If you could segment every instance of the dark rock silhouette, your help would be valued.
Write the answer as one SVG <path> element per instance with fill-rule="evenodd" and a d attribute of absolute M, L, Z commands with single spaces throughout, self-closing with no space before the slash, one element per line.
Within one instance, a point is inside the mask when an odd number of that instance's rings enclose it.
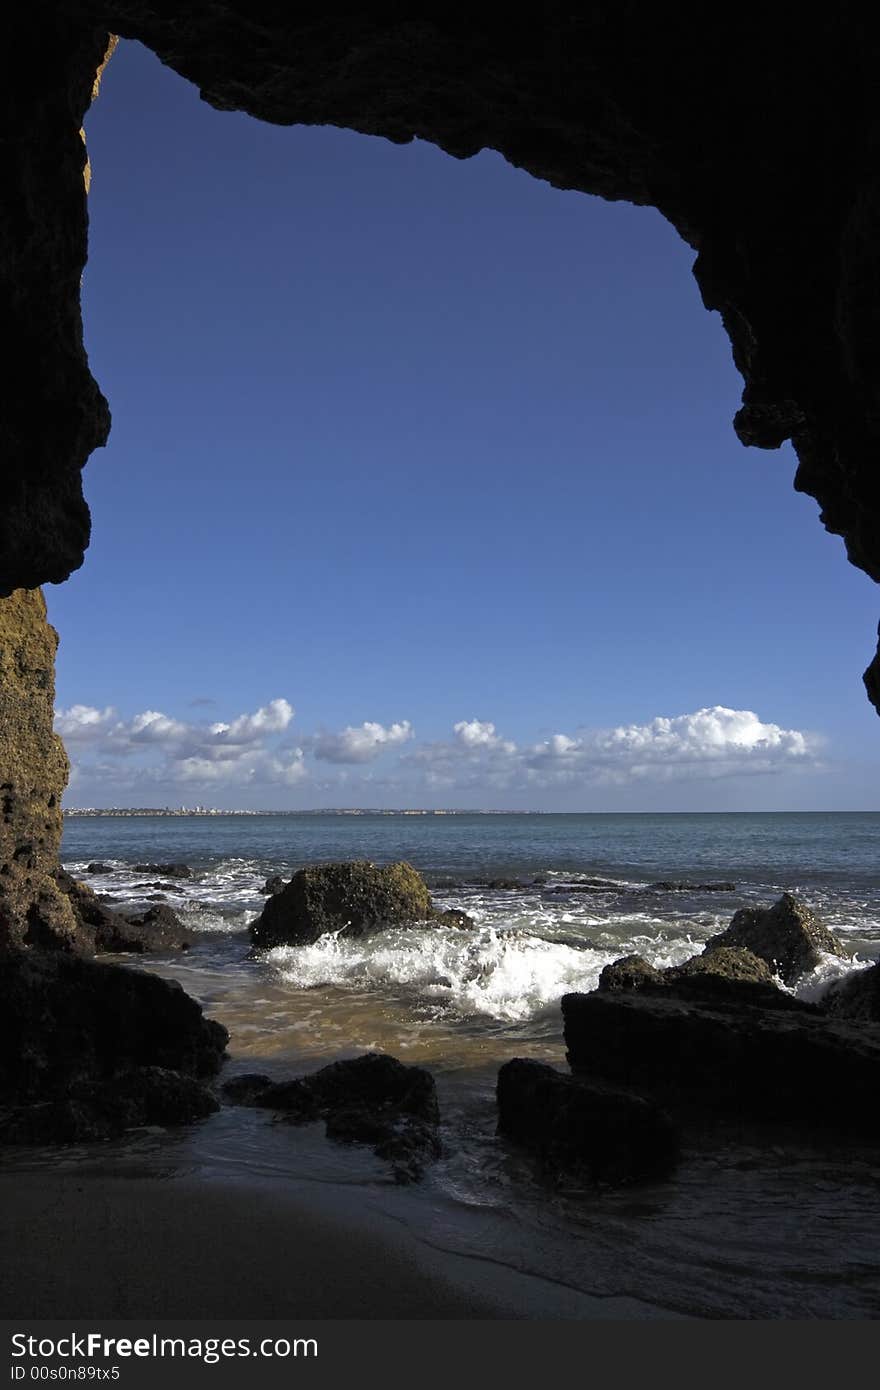
<path fill-rule="evenodd" d="M 211 1107 L 202 1089 L 179 1078 L 199 1079 L 213 1075 L 220 1066 L 229 1034 L 218 1022 L 204 1018 L 200 1007 L 178 984 L 148 974 L 55 951 L 12 951 L 0 960 L 0 1105 L 4 1118 L 0 1136 L 19 1141 L 29 1135 L 60 1142 L 120 1131 L 132 1123 L 181 1123 L 207 1114 Z"/>
<path fill-rule="evenodd" d="M 631 1093 L 568 1076 L 538 1061 L 515 1058 L 501 1066 L 497 1077 L 498 1131 L 535 1153 L 544 1176 L 552 1178 L 573 1177 L 616 1185 L 667 1177 L 674 1166 L 678 1150 L 678 1133 L 670 1117 L 654 1103 Z"/>
<path fill-rule="evenodd" d="M 820 1001 L 833 1017 L 880 1024 L 880 962 L 864 970 L 855 971 L 832 984 Z"/>
<path fill-rule="evenodd" d="M 880 1083 L 880 1027 L 828 1019 L 817 1009 L 792 1000 L 793 1008 L 768 1008 L 741 999 L 684 999 L 665 989 L 569 994 L 562 999 L 565 1038 L 571 1070 L 590 1079 L 628 1086 L 667 1105 L 675 1116 L 694 1107 L 703 1111 L 787 1123 L 808 1130 L 822 1127 L 869 1135 L 880 1134 L 880 1111 L 866 1100 Z"/>
<path fill-rule="evenodd" d="M 77 935 L 81 949 L 99 952 L 143 952 L 187 949 L 191 943 L 191 936 L 172 909 L 165 904 L 157 905 L 140 914 L 126 914 L 106 906 L 88 885 L 74 879 L 65 870 L 60 870 L 53 876 L 72 906 L 77 925 Z"/>
<path fill-rule="evenodd" d="M 369 1053 L 358 1058 L 332 1064 L 311 1075 L 284 1082 L 274 1082 L 261 1074 L 246 1074 L 224 1083 L 223 1094 L 233 1103 L 280 1111 L 291 1123 L 305 1123 L 324 1118 L 328 1139 L 370 1144 L 378 1156 L 390 1161 L 397 1182 L 418 1181 L 427 1165 L 440 1155 L 438 1131 L 439 1113 L 433 1076 L 422 1068 L 404 1065 L 388 1055 Z"/>

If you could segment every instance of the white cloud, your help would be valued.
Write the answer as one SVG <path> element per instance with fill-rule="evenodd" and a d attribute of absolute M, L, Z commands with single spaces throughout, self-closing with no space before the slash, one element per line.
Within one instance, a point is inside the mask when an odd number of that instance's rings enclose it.
<path fill-rule="evenodd" d="M 447 739 L 415 745 L 413 725 L 405 719 L 386 726 L 374 721 L 299 738 L 295 746 L 284 738 L 295 715 L 292 705 L 280 696 L 253 712 L 224 721 L 189 723 L 150 708 L 124 721 L 113 708 L 75 705 L 57 712 L 56 727 L 75 756 L 78 795 L 87 788 L 93 804 L 137 804 L 150 786 L 171 798 L 178 787 L 201 799 L 240 804 L 236 789 L 248 788 L 252 805 L 273 805 L 282 800 L 267 789 L 297 787 L 310 778 L 311 793 L 340 804 L 373 804 L 380 788 L 398 806 L 429 801 L 441 804 L 515 804 L 517 798 L 544 805 L 611 788 L 628 797 L 640 792 L 656 803 L 666 785 L 819 768 L 817 737 L 761 719 L 755 712 L 717 705 L 684 714 L 606 728 L 554 733 L 538 743 L 520 745 L 501 734 L 493 722 L 474 718 L 455 721 Z M 388 776 L 373 781 L 367 766 L 391 751 L 399 755 Z M 330 765 L 326 782 L 315 777 L 311 760 Z"/>
<path fill-rule="evenodd" d="M 117 716 L 114 708 L 109 706 L 103 710 L 80 704 L 76 704 L 65 710 L 56 710 L 54 727 L 56 732 L 67 742 L 92 741 L 106 730 Z"/>
<path fill-rule="evenodd" d="M 454 724 L 453 731 L 456 740 L 464 748 L 468 750 L 499 749 L 506 753 L 514 753 L 517 745 L 503 739 L 497 734 L 494 723 L 481 721 L 475 719 L 470 721 L 460 721 Z"/>
<path fill-rule="evenodd" d="M 727 776 L 742 773 L 769 773 L 812 760 L 817 741 L 802 732 L 762 721 L 753 711 L 731 709 L 720 705 L 673 717 L 660 716 L 643 725 L 634 724 L 586 733 L 577 738 L 559 733 L 530 749 L 525 758 L 528 768 L 558 780 L 578 776 L 616 781 L 646 777 Z"/>
<path fill-rule="evenodd" d="M 409 720 L 403 720 L 386 727 L 376 722 L 366 721 L 358 727 L 349 726 L 338 733 L 326 733 L 316 736 L 311 742 L 311 748 L 316 759 L 339 764 L 363 764 L 371 761 L 380 755 L 384 750 L 409 741 L 415 735 Z"/>
<path fill-rule="evenodd" d="M 161 712 L 149 710 L 135 716 L 128 725 L 118 724 L 113 732 L 120 738 L 127 738 L 134 743 L 167 743 L 176 741 L 186 737 L 192 727 L 171 718 Z"/>
<path fill-rule="evenodd" d="M 282 732 L 286 729 L 294 716 L 294 709 L 285 698 L 277 698 L 251 715 L 243 714 L 229 724 L 218 722 L 210 725 L 209 733 L 226 744 L 243 744 L 252 742 L 268 734 Z"/>

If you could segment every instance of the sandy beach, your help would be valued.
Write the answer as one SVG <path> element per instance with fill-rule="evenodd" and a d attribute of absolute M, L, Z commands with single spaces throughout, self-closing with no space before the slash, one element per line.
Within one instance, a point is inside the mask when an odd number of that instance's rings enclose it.
<path fill-rule="evenodd" d="M 633 1298 L 595 1298 L 487 1260 L 453 1254 L 428 1246 L 400 1223 L 364 1210 L 358 1195 L 336 1188 L 304 1194 L 300 1189 L 287 1193 L 275 1182 L 213 1180 L 19 1172 L 0 1175 L 0 1244 L 6 1254 L 0 1269 L 0 1316 L 7 1318 L 168 1318 L 639 1319 L 675 1316 Z"/>

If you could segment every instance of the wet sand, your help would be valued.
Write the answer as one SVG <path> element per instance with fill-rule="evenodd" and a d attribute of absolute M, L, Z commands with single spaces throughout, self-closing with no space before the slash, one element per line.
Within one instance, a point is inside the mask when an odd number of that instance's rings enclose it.
<path fill-rule="evenodd" d="M 642 1319 L 675 1316 L 636 1299 L 593 1297 L 488 1260 L 436 1250 L 389 1217 L 364 1210 L 357 1193 L 341 1187 L 285 1190 L 277 1181 L 240 1182 L 198 1178 L 121 1177 L 96 1173 L 0 1173 L 0 1318 L 107 1318 Z"/>

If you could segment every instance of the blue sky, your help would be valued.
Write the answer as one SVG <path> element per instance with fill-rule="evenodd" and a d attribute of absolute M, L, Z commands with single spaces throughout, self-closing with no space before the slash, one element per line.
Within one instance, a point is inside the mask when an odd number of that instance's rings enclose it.
<path fill-rule="evenodd" d="M 61 640 L 57 708 L 76 771 L 65 804 L 296 807 L 363 804 L 571 809 L 875 809 L 879 726 L 858 679 L 871 654 L 878 594 L 819 524 L 817 503 L 792 491 L 793 452 L 744 450 L 730 427 L 742 390 L 718 316 L 704 312 L 690 269 L 694 254 L 656 212 L 551 189 L 487 152 L 461 163 L 418 141 L 406 147 L 329 128 L 274 128 L 205 106 L 194 89 L 135 44 L 118 48 L 86 127 L 92 168 L 90 254 L 83 290 L 86 347 L 114 417 L 109 446 L 93 455 L 84 477 L 95 529 L 84 569 L 46 595 Z"/>

